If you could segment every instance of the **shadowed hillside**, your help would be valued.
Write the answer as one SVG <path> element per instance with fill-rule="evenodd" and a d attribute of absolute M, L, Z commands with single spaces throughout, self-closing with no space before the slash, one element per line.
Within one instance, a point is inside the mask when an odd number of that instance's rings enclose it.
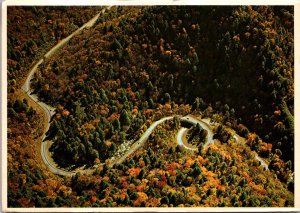
<path fill-rule="evenodd" d="M 64 177 L 64 187 L 70 187 L 64 203 L 53 194 L 53 199 L 40 194 L 43 190 L 43 182 L 37 182 L 33 189 L 44 202 L 31 202 L 39 206 L 85 206 L 89 207 L 144 206 L 178 207 L 205 206 L 293 206 L 294 122 L 294 11 L 293 7 L 273 6 L 223 6 L 219 7 L 205 6 L 147 6 L 143 7 L 113 7 L 98 18 L 96 25 L 83 31 L 71 39 L 65 47 L 41 64 L 32 81 L 32 87 L 40 100 L 56 108 L 46 139 L 53 141 L 50 151 L 55 162 L 62 168 L 67 170 L 96 168 L 92 174 L 77 174 L 71 178 Z M 121 156 L 145 133 L 152 123 L 166 116 L 191 114 L 200 119 L 209 119 L 207 126 L 213 130 L 214 143 L 204 147 L 208 133 L 200 126 L 184 123 L 177 116 L 157 126 L 153 131 L 145 144 L 127 157 L 125 161 L 110 167 L 114 159 Z M 181 127 L 187 128 L 184 142 L 198 149 L 193 152 L 177 144 L 177 134 Z M 20 104 L 12 103 L 13 114 L 22 112 Z M 60 28 L 54 28 L 55 38 L 60 39 Z M 11 201 L 11 205 L 22 205 L 19 201 Z M 268 169 L 263 166 L 262 161 L 268 165 Z M 32 11 L 43 10 L 38 7 Z M 76 22 L 76 19 L 64 25 Z"/>

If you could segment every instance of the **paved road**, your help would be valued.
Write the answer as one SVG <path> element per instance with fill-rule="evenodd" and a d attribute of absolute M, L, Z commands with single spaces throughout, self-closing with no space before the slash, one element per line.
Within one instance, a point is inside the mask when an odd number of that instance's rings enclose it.
<path fill-rule="evenodd" d="M 200 120 L 190 115 L 188 115 L 179 119 L 189 122 L 193 124 L 197 124 L 198 123 L 202 128 L 206 130 L 208 134 L 207 135 L 207 140 L 203 147 L 204 148 L 210 144 L 214 144 L 213 136 L 214 134 L 211 129 L 209 125 L 203 120 Z"/>
<path fill-rule="evenodd" d="M 179 131 L 178 131 L 176 139 L 177 139 L 177 143 L 181 146 L 182 146 L 186 149 L 189 150 L 196 151 L 199 149 L 197 148 L 192 147 L 185 145 L 185 143 L 183 141 L 184 134 L 188 129 L 183 127 L 182 129 L 181 127 Z"/>
<path fill-rule="evenodd" d="M 33 94 L 29 94 L 33 91 L 30 88 L 30 82 L 39 65 L 44 62 L 44 58 L 48 58 L 56 52 L 70 40 L 73 36 L 77 34 L 84 29 L 93 26 L 100 15 L 106 11 L 106 9 L 110 9 L 110 7 L 104 9 L 85 24 L 80 28 L 64 39 L 45 54 L 43 58 L 38 61 L 31 70 L 22 88 L 26 94 L 42 108 L 46 112 L 47 116 L 47 124 L 44 133 L 42 137 L 43 141 L 46 138 L 45 133 L 49 130 L 51 117 L 55 114 L 55 108 L 52 107 L 44 103 L 39 101 L 37 96 Z M 117 163 L 122 163 L 128 156 L 134 152 L 143 145 L 147 140 L 155 128 L 160 124 L 166 121 L 174 118 L 174 116 L 169 116 L 161 119 L 152 123 L 148 129 L 143 134 L 138 141 L 136 141 L 124 155 L 117 160 L 113 160 L 110 166 Z M 61 175 L 66 176 L 70 176 L 74 175 L 76 171 L 66 171 L 61 169 L 57 167 L 57 164 L 53 160 L 49 152 L 51 141 L 45 141 L 41 143 L 41 155 L 44 162 L 48 167 L 51 172 Z M 213 133 L 210 127 L 206 121 L 197 119 L 189 115 L 188 116 L 180 117 L 181 120 L 189 122 L 195 124 L 199 123 L 201 127 L 208 131 L 207 140 L 208 141 L 204 144 L 204 148 L 210 144 L 214 143 L 213 137 Z M 178 131 L 177 139 L 179 144 L 183 144 L 182 139 L 183 134 L 186 129 L 183 128 Z M 263 164 L 261 165 L 266 165 L 264 161 L 257 156 L 255 157 Z M 81 173 L 83 173 L 87 170 L 81 170 Z M 184 146 L 187 149 L 191 149 L 190 147 Z"/>
<path fill-rule="evenodd" d="M 46 132 L 49 130 L 51 117 L 55 114 L 55 108 L 52 107 L 44 103 L 39 101 L 37 96 L 33 94 L 31 94 L 32 90 L 30 87 L 30 83 L 39 65 L 43 63 L 45 58 L 47 58 L 54 54 L 56 52 L 62 47 L 67 44 L 68 41 L 75 35 L 82 31 L 83 29 L 92 27 L 95 23 L 100 15 L 111 8 L 111 6 L 105 8 L 100 12 L 97 14 L 90 20 L 81 27 L 67 37 L 63 39 L 56 45 L 47 52 L 33 67 L 30 71 L 24 84 L 21 88 L 25 93 L 45 111 L 47 116 L 47 124 L 45 128 L 45 131 L 42 137 L 41 150 L 41 155 L 44 162 L 48 167 L 51 172 L 61 175 L 66 176 L 71 176 L 75 174 L 75 172 L 71 172 L 63 170 L 58 168 L 56 164 L 51 157 L 49 151 L 49 149 L 51 141 L 43 141 L 46 137 Z"/>
<path fill-rule="evenodd" d="M 155 128 L 160 124 L 166 121 L 166 120 L 170 120 L 173 119 L 173 116 L 168 116 L 170 117 L 165 117 L 151 124 L 149 128 L 143 134 L 138 141 L 136 141 L 126 153 L 121 157 L 113 162 L 111 165 L 115 164 L 119 164 L 123 162 L 128 156 L 134 152 L 144 144 L 147 140 Z"/>
<path fill-rule="evenodd" d="M 268 166 L 265 161 L 261 158 L 259 157 L 257 153 L 255 153 L 255 157 L 260 163 L 264 168 L 266 170 L 268 170 Z"/>
<path fill-rule="evenodd" d="M 204 148 L 210 144 L 213 144 L 214 142 L 213 137 L 213 133 L 209 126 L 210 120 L 211 119 L 203 119 L 199 120 L 189 115 L 188 116 L 182 117 L 181 120 L 184 120 L 194 124 L 200 123 L 201 127 L 208 131 L 207 141 L 203 147 Z M 183 134 L 185 130 L 186 132 L 186 128 L 181 128 L 178 133 L 177 136 L 177 141 L 179 145 L 183 145 L 186 149 L 193 150 L 193 148 L 185 146 L 182 140 Z M 257 159 L 264 168 L 266 170 L 268 170 L 268 165 L 261 157 L 260 158 L 256 152 L 255 154 L 255 159 Z M 233 133 L 233 139 L 237 142 L 241 141 L 239 140 L 240 136 L 235 133 Z M 243 139 L 242 141 L 244 141 Z"/>
<path fill-rule="evenodd" d="M 124 155 L 118 159 L 113 161 L 110 165 L 111 166 L 122 163 L 128 156 L 134 152 L 143 145 L 147 140 L 155 128 L 160 124 L 168 120 L 170 120 L 174 118 L 174 116 L 170 116 L 162 118 L 160 120 L 153 122 L 150 126 L 143 134 L 138 141 L 136 141 Z M 207 139 L 207 143 L 203 146 L 205 147 L 210 144 L 214 143 L 213 138 L 213 133 L 208 124 L 191 116 L 192 115 L 186 115 L 188 116 L 180 117 L 179 115 L 179 119 L 185 121 L 195 124 L 199 123 L 200 124 L 202 128 L 206 129 L 208 132 Z M 186 149 L 191 150 L 197 150 L 197 148 L 192 148 L 184 145 L 182 138 L 183 134 L 186 129 L 187 128 L 181 128 L 177 134 L 177 143 L 184 146 Z"/>
<path fill-rule="evenodd" d="M 232 134 L 233 139 L 237 142 L 240 142 L 245 143 L 245 139 L 241 137 L 236 133 L 232 130 L 231 134 Z M 269 170 L 268 168 L 268 164 L 260 157 L 259 157 L 257 153 L 255 153 L 255 159 L 257 159 L 264 168 L 265 170 Z M 210 123 L 210 119 L 202 119 L 202 121 L 207 122 L 205 123 Z M 214 124 L 215 126 L 215 123 Z"/>
<path fill-rule="evenodd" d="M 103 9 L 91 19 L 81 27 L 75 31 L 67 37 L 63 39 L 57 44 L 49 51 L 45 54 L 45 58 L 47 58 L 51 56 L 52 55 L 63 46 L 74 36 L 80 33 L 83 29 L 87 29 L 93 26 L 97 20 L 99 16 L 105 12 L 105 11 L 110 9 L 112 7 L 110 6 L 108 7 Z"/>

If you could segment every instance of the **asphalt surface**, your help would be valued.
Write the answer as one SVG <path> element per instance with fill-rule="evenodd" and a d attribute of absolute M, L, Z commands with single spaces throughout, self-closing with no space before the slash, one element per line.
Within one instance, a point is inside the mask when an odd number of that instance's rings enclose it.
<path fill-rule="evenodd" d="M 35 102 L 46 112 L 47 118 L 47 122 L 45 130 L 42 136 L 41 151 L 41 155 L 44 162 L 47 166 L 51 172 L 64 176 L 71 176 L 75 175 L 76 171 L 68 171 L 58 168 L 57 164 L 53 160 L 49 151 L 49 148 L 51 144 L 51 141 L 43 141 L 46 137 L 46 133 L 50 127 L 50 122 L 52 117 L 55 113 L 55 108 L 52 107 L 44 103 L 39 101 L 38 97 L 32 93 L 32 89 L 30 87 L 30 82 L 34 75 L 39 65 L 43 63 L 45 58 L 51 57 L 55 53 L 62 47 L 74 36 L 83 30 L 83 29 L 92 27 L 95 23 L 99 16 L 106 11 L 106 9 L 110 10 L 110 7 L 104 9 L 81 27 L 67 37 L 63 39 L 43 56 L 33 67 L 30 72 L 23 86 L 22 85 L 22 90 Z M 138 141 L 136 141 L 124 155 L 117 160 L 113 160 L 110 166 L 117 163 L 121 163 L 131 154 L 144 145 L 147 140 L 155 128 L 160 124 L 166 121 L 174 118 L 174 116 L 169 116 L 161 119 L 152 123 L 149 128 L 145 131 Z M 207 140 L 205 144 L 204 143 L 204 148 L 210 144 L 214 143 L 213 137 L 213 133 L 209 125 L 206 121 L 197 119 L 189 115 L 180 118 L 181 120 L 189 122 L 195 124 L 199 123 L 202 128 L 208 131 Z M 196 149 L 184 145 L 182 140 L 183 134 L 187 129 L 182 127 L 177 134 L 177 143 L 184 146 L 187 150 L 194 150 Z M 263 166 L 267 169 L 268 167 L 266 163 L 256 154 L 255 158 L 260 161 Z M 82 170 L 80 172 L 84 174 L 85 170 Z"/>
<path fill-rule="evenodd" d="M 47 166 L 51 172 L 61 175 L 66 176 L 71 176 L 75 174 L 75 171 L 66 171 L 57 167 L 57 164 L 53 160 L 50 153 L 49 154 L 49 149 L 51 141 L 43 141 L 46 137 L 46 132 L 49 130 L 50 126 L 51 117 L 55 114 L 55 108 L 54 108 L 42 102 L 41 103 L 36 95 L 32 94 L 32 90 L 30 87 L 30 83 L 39 65 L 43 63 L 45 58 L 51 57 L 55 53 L 62 47 L 67 44 L 68 41 L 84 29 L 92 27 L 95 23 L 100 15 L 111 8 L 111 6 L 103 9 L 90 20 L 77 30 L 67 37 L 63 39 L 56 45 L 47 52 L 33 67 L 30 71 L 23 86 L 21 87 L 24 92 L 35 102 L 46 112 L 47 117 L 47 121 L 46 125 L 45 130 L 42 136 L 41 151 L 41 155 L 44 162 Z"/>

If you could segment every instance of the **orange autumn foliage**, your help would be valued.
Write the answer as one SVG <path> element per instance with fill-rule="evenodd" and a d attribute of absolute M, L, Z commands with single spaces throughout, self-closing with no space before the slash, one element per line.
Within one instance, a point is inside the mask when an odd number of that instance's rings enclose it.
<path fill-rule="evenodd" d="M 281 110 L 277 110 L 275 111 L 274 112 L 275 117 L 276 116 L 280 116 L 281 114 Z"/>
<path fill-rule="evenodd" d="M 244 172 L 243 174 L 245 178 L 247 181 L 247 182 L 251 183 L 249 182 L 252 182 L 252 180 L 250 176 L 247 172 Z"/>
<path fill-rule="evenodd" d="M 121 200 L 124 200 L 126 198 L 127 194 L 125 193 L 121 193 L 119 197 L 120 197 Z"/>
<path fill-rule="evenodd" d="M 266 196 L 267 191 L 264 189 L 262 185 L 256 185 L 256 184 L 252 182 L 251 181 L 249 185 L 253 188 L 254 192 L 255 191 L 259 194 L 264 196 L 265 194 Z"/>
<path fill-rule="evenodd" d="M 176 176 L 177 175 L 177 171 L 175 170 L 170 170 L 169 173 L 170 176 Z"/>
<path fill-rule="evenodd" d="M 151 116 L 153 114 L 153 110 L 151 109 L 146 109 L 143 114 L 147 117 Z"/>
<path fill-rule="evenodd" d="M 221 153 L 222 159 L 226 161 L 226 162 L 230 162 L 232 158 L 231 158 L 230 154 L 225 152 L 226 151 L 222 151 Z"/>
<path fill-rule="evenodd" d="M 126 176 L 122 176 L 120 179 L 120 183 L 121 183 L 123 189 L 126 189 L 127 188 L 129 184 L 128 185 L 127 177 Z"/>
<path fill-rule="evenodd" d="M 112 143 L 111 141 L 107 140 L 106 139 L 105 144 L 107 147 L 111 147 Z"/>
<path fill-rule="evenodd" d="M 171 105 L 168 103 L 166 103 L 164 107 L 165 109 L 169 111 L 170 109 L 171 111 Z"/>
<path fill-rule="evenodd" d="M 211 144 L 206 147 L 210 147 L 213 151 L 218 151 L 219 149 L 215 144 Z"/>
<path fill-rule="evenodd" d="M 160 198 L 151 198 L 147 200 L 146 207 L 156 207 L 160 205 Z"/>
<path fill-rule="evenodd" d="M 25 198 L 19 198 L 21 199 L 17 199 L 19 200 L 17 201 L 20 206 L 23 207 L 33 207 L 33 203 L 32 202 L 31 203 L 29 199 Z"/>
<path fill-rule="evenodd" d="M 143 192 L 137 192 L 138 197 L 133 203 L 134 206 L 141 206 L 139 205 L 143 202 L 146 202 L 148 198 L 147 194 L 146 194 Z"/>
<path fill-rule="evenodd" d="M 129 167 L 128 172 L 131 177 L 134 177 L 138 176 L 141 170 L 142 169 L 138 167 L 136 168 L 130 168 Z"/>
<path fill-rule="evenodd" d="M 166 186 L 167 182 L 165 181 L 159 181 L 157 185 L 159 188 L 164 188 L 162 187 Z"/>
<path fill-rule="evenodd" d="M 177 168 L 181 169 L 181 165 L 177 164 L 179 163 L 174 162 L 168 165 L 167 166 L 166 168 L 168 171 L 177 169 Z"/>
<path fill-rule="evenodd" d="M 134 108 L 133 110 L 132 108 L 132 114 L 136 115 L 138 113 L 138 109 Z"/>
<path fill-rule="evenodd" d="M 82 125 L 81 128 L 84 129 L 91 130 L 95 130 L 96 129 L 94 125 L 91 123 L 86 123 Z"/>
<path fill-rule="evenodd" d="M 200 155 L 199 154 L 196 160 L 199 162 L 200 165 L 203 165 L 204 164 L 206 160 Z"/>
<path fill-rule="evenodd" d="M 248 133 L 248 140 L 250 141 L 254 141 L 256 138 L 257 137 L 256 134 L 252 133 Z"/>
<path fill-rule="evenodd" d="M 114 120 L 119 119 L 120 115 L 118 113 L 114 113 L 110 115 L 107 119 L 109 122 L 113 122 Z"/>
<path fill-rule="evenodd" d="M 144 167 L 145 165 L 145 163 L 142 157 L 141 159 L 140 157 L 139 161 L 139 165 L 140 167 Z"/>
<path fill-rule="evenodd" d="M 194 164 L 195 160 L 191 158 L 190 158 L 185 162 L 184 167 L 190 168 L 189 167 Z"/>
<path fill-rule="evenodd" d="M 64 110 L 63 113 L 64 118 L 65 117 L 69 116 L 70 112 L 68 110 Z"/>
<path fill-rule="evenodd" d="M 260 149 L 261 152 L 271 152 L 272 150 L 272 144 L 263 142 Z"/>
<path fill-rule="evenodd" d="M 93 203 L 97 201 L 97 197 L 96 196 L 92 196 L 91 199 L 92 204 Z"/>

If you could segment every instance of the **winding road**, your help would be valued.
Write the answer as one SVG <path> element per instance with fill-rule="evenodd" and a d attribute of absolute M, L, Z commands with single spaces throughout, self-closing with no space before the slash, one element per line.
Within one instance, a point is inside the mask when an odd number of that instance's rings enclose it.
<path fill-rule="evenodd" d="M 142 135 L 138 141 L 136 141 L 124 155 L 118 159 L 112 162 L 110 166 L 114 164 L 119 164 L 123 162 L 128 156 L 134 152 L 139 148 L 144 145 L 144 144 L 147 140 L 155 128 L 160 124 L 168 120 L 170 120 L 174 118 L 174 116 L 169 116 L 167 117 L 161 118 L 160 120 L 153 122 L 150 126 Z M 213 143 L 213 133 L 208 124 L 191 116 L 192 115 L 188 115 L 183 117 L 182 116 L 178 116 L 180 120 L 186 121 L 195 124 L 199 123 L 200 124 L 202 128 L 206 129 L 208 132 L 207 139 L 207 143 L 203 146 L 205 147 L 208 145 Z M 188 129 L 185 128 L 181 128 L 178 133 L 176 138 L 178 144 L 184 146 L 186 149 L 195 151 L 198 148 L 194 148 L 184 145 L 184 144 L 182 140 L 183 133 Z"/>
<path fill-rule="evenodd" d="M 184 136 L 185 134 L 188 130 L 188 129 L 184 127 L 182 128 L 178 131 L 176 139 L 177 139 L 178 145 L 183 146 L 184 148 L 188 150 L 197 151 L 198 149 L 199 148 L 195 148 L 187 145 L 183 142 L 183 138 L 186 136 Z"/>
<path fill-rule="evenodd" d="M 59 168 L 52 158 L 48 148 L 51 146 L 52 141 L 47 140 L 45 142 L 46 134 L 50 127 L 50 122 L 52 117 L 55 113 L 55 108 L 52 107 L 44 103 L 39 101 L 38 97 L 34 94 L 30 94 L 34 91 L 30 87 L 30 83 L 39 65 L 43 63 L 46 58 L 51 57 L 55 53 L 62 47 L 67 44 L 70 39 L 81 31 L 86 28 L 92 27 L 95 23 L 100 15 L 111 8 L 110 7 L 105 8 L 90 20 L 77 30 L 67 37 L 63 39 L 43 56 L 33 67 L 30 71 L 24 84 L 22 87 L 23 91 L 46 112 L 47 118 L 47 124 L 44 132 L 42 136 L 41 151 L 41 155 L 44 162 L 47 166 L 51 172 L 64 176 L 71 176 L 75 175 L 78 170 L 68 171 Z M 109 166 L 122 163 L 128 156 L 144 145 L 147 140 L 155 128 L 160 124 L 166 121 L 174 118 L 174 116 L 169 116 L 160 119 L 160 120 L 153 122 L 150 126 L 142 135 L 129 149 L 126 153 L 117 159 L 116 160 L 113 156 L 110 160 Z M 179 116 L 180 120 L 188 122 L 194 124 L 200 124 L 200 126 L 208 132 L 207 136 L 207 140 L 205 144 L 204 143 L 204 148 L 210 144 L 214 143 L 213 137 L 213 133 L 207 120 L 201 120 L 189 115 L 186 116 Z M 197 150 L 197 148 L 191 147 L 183 143 L 182 139 L 187 129 L 182 127 L 177 134 L 177 143 L 185 148 L 189 150 Z M 262 165 L 267 166 L 265 162 L 257 155 L 256 158 L 260 161 Z M 80 173 L 86 173 L 92 171 L 90 170 L 81 170 Z"/>
<path fill-rule="evenodd" d="M 266 162 L 261 158 L 259 157 L 257 153 L 255 153 L 255 157 L 260 163 L 264 168 L 266 170 L 268 170 L 268 166 Z"/>
<path fill-rule="evenodd" d="M 208 146 L 210 144 L 214 144 L 213 136 L 214 134 L 209 126 L 210 125 L 203 120 L 198 119 L 190 115 L 188 115 L 186 116 L 181 118 L 181 120 L 194 124 L 198 124 L 204 129 L 207 131 L 207 138 L 206 142 L 203 147 L 204 148 Z"/>
<path fill-rule="evenodd" d="M 207 130 L 208 134 L 207 135 L 207 140 L 203 147 L 204 148 L 208 146 L 209 145 L 214 143 L 213 136 L 214 135 L 210 127 L 209 128 L 210 120 L 211 119 L 200 119 L 202 120 L 197 119 L 192 116 L 188 115 L 188 116 L 183 117 L 180 119 L 194 124 L 195 124 L 199 123 L 200 125 L 203 129 Z M 198 149 L 185 145 L 183 142 L 184 133 L 189 129 L 185 128 L 182 128 L 178 131 L 177 136 L 177 140 L 178 144 L 183 146 L 186 149 L 195 151 Z M 268 170 L 268 165 L 261 157 L 260 158 L 256 152 L 255 155 L 255 159 L 259 161 L 261 166 L 263 166 L 265 170 Z M 233 133 L 233 138 L 237 143 L 239 140 L 240 136 L 235 133 Z"/>
<path fill-rule="evenodd" d="M 45 59 L 51 57 L 55 53 L 62 47 L 67 44 L 68 41 L 84 29 L 92 27 L 95 23 L 100 15 L 111 8 L 110 5 L 102 10 L 86 23 L 67 37 L 63 39 L 46 53 L 33 67 L 30 71 L 26 79 L 24 84 L 21 88 L 29 97 L 31 99 L 39 105 L 46 113 L 47 119 L 47 124 L 44 133 L 42 137 L 41 150 L 41 155 L 44 162 L 48 167 L 51 172 L 61 175 L 66 176 L 71 176 L 75 174 L 75 172 L 71 172 L 67 171 L 57 168 L 56 164 L 51 157 L 48 150 L 52 141 L 43 141 L 46 137 L 46 132 L 49 130 L 51 117 L 55 114 L 55 108 L 52 107 L 44 103 L 39 101 L 37 96 L 34 94 L 30 94 L 34 91 L 30 88 L 30 83 L 39 65 L 43 63 Z"/>
<path fill-rule="evenodd" d="M 198 124 L 204 129 L 207 131 L 207 137 L 206 142 L 203 146 L 203 148 L 207 147 L 209 145 L 214 143 L 213 136 L 214 135 L 207 121 L 207 119 L 198 119 L 190 115 L 186 115 L 188 116 L 182 117 L 179 119 L 193 124 Z M 177 140 L 178 144 L 182 146 L 186 149 L 194 151 L 198 150 L 198 148 L 196 148 L 188 144 L 186 145 L 183 141 L 184 136 L 185 138 L 185 134 L 188 129 L 183 127 L 183 128 L 180 129 L 177 134 Z"/>
<path fill-rule="evenodd" d="M 173 118 L 173 116 L 168 116 L 170 117 L 165 117 L 151 124 L 149 128 L 143 133 L 139 140 L 135 142 L 127 152 L 121 157 L 113 162 L 111 165 L 115 164 L 119 164 L 123 162 L 128 156 L 134 152 L 144 144 L 147 140 L 151 134 L 154 129 L 160 124 L 168 120 L 174 119 Z"/>

